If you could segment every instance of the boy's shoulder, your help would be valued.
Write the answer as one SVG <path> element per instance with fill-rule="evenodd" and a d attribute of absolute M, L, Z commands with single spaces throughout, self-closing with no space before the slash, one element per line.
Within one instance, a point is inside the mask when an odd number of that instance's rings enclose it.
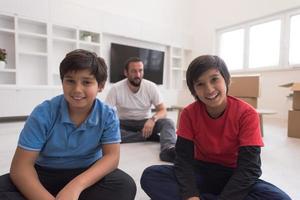
<path fill-rule="evenodd" d="M 229 95 L 227 99 L 228 101 L 231 109 L 230 110 L 236 114 L 239 113 L 242 115 L 244 113 L 248 113 L 257 114 L 257 112 L 255 108 L 246 102 L 236 97 L 230 96 Z"/>
<path fill-rule="evenodd" d="M 56 96 L 50 99 L 46 100 L 39 104 L 36 108 L 41 109 L 51 109 L 52 111 L 55 110 L 59 109 L 62 103 L 63 97 L 64 99 L 63 95 L 59 95 L 57 96 Z"/>

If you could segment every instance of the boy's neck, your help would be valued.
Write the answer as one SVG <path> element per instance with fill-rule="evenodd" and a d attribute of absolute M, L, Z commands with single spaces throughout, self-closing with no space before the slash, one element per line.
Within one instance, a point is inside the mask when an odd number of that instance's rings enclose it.
<path fill-rule="evenodd" d="M 91 110 L 88 111 L 84 110 L 69 110 L 69 114 L 71 121 L 77 126 L 75 127 L 79 127 L 87 118 L 90 113 Z"/>

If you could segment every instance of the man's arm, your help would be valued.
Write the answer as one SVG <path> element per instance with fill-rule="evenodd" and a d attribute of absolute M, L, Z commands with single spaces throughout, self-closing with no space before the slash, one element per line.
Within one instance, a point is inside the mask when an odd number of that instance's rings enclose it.
<path fill-rule="evenodd" d="M 97 161 L 97 162 L 88 169 L 76 177 L 67 184 L 58 194 L 56 198 L 56 200 L 65 199 L 69 197 L 68 199 L 76 200 L 78 199 L 80 194 L 83 190 L 97 182 L 105 176 L 117 168 L 119 162 L 120 152 L 120 144 L 118 143 L 116 144 L 105 144 L 102 146 L 103 150 L 103 157 Z"/>
<path fill-rule="evenodd" d="M 152 117 L 147 120 L 143 127 L 142 132 L 144 137 L 147 138 L 150 136 L 151 136 L 153 129 L 157 120 L 160 119 L 165 118 L 167 114 L 167 111 L 165 105 L 162 103 L 161 103 L 155 106 L 155 113 Z"/>
<path fill-rule="evenodd" d="M 30 151 L 17 147 L 15 154 L 13 158 L 10 170 L 10 176 L 13 182 L 25 197 L 29 200 L 54 200 L 54 198 L 43 186 L 40 182 L 38 176 L 38 175 L 34 167 L 35 161 L 37 158 L 39 154 L 39 152 L 34 151 Z"/>
<path fill-rule="evenodd" d="M 155 114 L 151 117 L 156 119 L 155 121 L 159 120 L 157 119 L 165 118 L 167 115 L 167 110 L 164 104 L 165 103 L 162 103 L 155 106 Z"/>

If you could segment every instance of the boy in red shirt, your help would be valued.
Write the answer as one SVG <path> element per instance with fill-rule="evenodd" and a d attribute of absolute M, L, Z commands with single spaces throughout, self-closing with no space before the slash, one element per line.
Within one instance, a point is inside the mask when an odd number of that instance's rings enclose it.
<path fill-rule="evenodd" d="M 260 149 L 263 145 L 259 122 L 259 117 L 255 109 L 243 101 L 227 95 L 230 82 L 230 75 L 224 61 L 217 56 L 205 55 L 199 57 L 192 61 L 187 71 L 186 78 L 188 87 L 196 101 L 186 107 L 181 113 L 179 127 L 177 131 L 176 158 L 174 166 L 168 165 L 160 165 L 148 167 L 144 172 L 141 178 L 141 186 L 150 197 L 154 200 L 177 200 L 181 199 L 188 200 L 207 200 L 211 199 L 220 200 L 255 200 L 253 199 L 265 200 L 269 199 L 276 200 L 290 200 L 289 196 L 275 186 L 258 178 L 262 175 L 261 168 Z M 156 182 L 160 182 L 165 187 L 157 186 Z"/>

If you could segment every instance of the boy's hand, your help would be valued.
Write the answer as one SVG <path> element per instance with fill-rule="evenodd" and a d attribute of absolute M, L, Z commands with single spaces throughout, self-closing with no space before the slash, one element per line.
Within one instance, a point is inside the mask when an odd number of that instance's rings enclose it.
<path fill-rule="evenodd" d="M 155 123 L 151 118 L 149 119 L 148 119 L 144 125 L 143 129 L 142 130 L 143 137 L 146 138 L 150 137 L 152 134 L 153 129 L 155 125 Z"/>
<path fill-rule="evenodd" d="M 76 185 L 76 184 L 71 181 L 71 182 L 66 185 L 57 195 L 55 199 L 56 200 L 78 200 L 81 192 L 83 191 Z"/>

